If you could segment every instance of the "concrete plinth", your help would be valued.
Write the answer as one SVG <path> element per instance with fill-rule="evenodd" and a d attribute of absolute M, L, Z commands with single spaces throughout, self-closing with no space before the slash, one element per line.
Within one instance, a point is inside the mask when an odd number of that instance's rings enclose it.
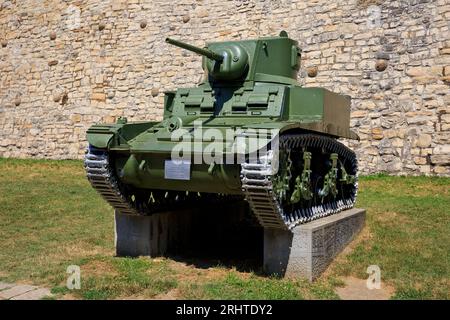
<path fill-rule="evenodd" d="M 256 224 L 248 224 L 249 210 L 248 205 L 244 200 L 212 206 L 194 207 L 177 211 L 160 213 L 149 216 L 137 216 L 115 213 L 115 243 L 117 256 L 148 256 L 152 257 L 163 256 L 183 256 L 187 258 L 200 256 L 220 259 L 227 257 L 234 259 L 244 259 L 248 257 L 262 256 L 262 249 L 263 229 Z"/>
<path fill-rule="evenodd" d="M 292 231 L 286 231 L 275 229 L 264 229 L 264 261 L 263 268 L 265 273 L 289 277 L 304 277 L 311 281 L 322 274 L 338 253 L 342 251 L 345 247 L 361 230 L 365 223 L 365 210 L 354 208 L 295 227 Z"/>
<path fill-rule="evenodd" d="M 352 209 L 296 227 L 291 231 L 275 229 L 264 229 L 257 224 L 249 222 L 249 205 L 243 201 L 210 207 L 194 208 L 145 216 L 136 216 L 115 213 L 116 255 L 121 256 L 148 256 L 152 257 L 163 256 L 181 257 L 189 259 L 196 257 L 222 261 L 232 259 L 238 268 L 245 260 L 257 261 L 253 268 L 257 270 L 262 266 L 265 274 L 292 277 L 305 277 L 311 281 L 316 278 L 324 271 L 334 258 L 352 239 L 363 228 L 365 221 L 365 209 Z"/>
<path fill-rule="evenodd" d="M 116 211 L 115 214 L 115 236 L 116 254 L 119 256 L 129 256 L 133 257 L 140 256 L 156 256 L 163 255 L 167 251 L 168 237 L 168 232 L 167 215 L 158 214 L 151 216 L 138 216 L 122 214 Z"/>

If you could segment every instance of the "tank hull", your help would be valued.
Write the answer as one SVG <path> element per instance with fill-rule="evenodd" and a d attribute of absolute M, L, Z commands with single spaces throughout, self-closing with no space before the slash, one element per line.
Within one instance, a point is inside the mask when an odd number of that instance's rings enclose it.
<path fill-rule="evenodd" d="M 269 109 L 264 116 L 252 116 L 247 113 L 204 115 L 189 116 L 182 110 L 176 108 L 177 102 L 172 101 L 172 114 L 166 114 L 162 122 L 140 122 L 130 123 L 123 121 L 109 125 L 103 124 L 92 126 L 88 131 L 88 139 L 90 146 L 107 153 L 112 173 L 119 184 L 131 195 L 137 192 L 146 199 L 154 193 L 170 191 L 174 198 L 190 193 L 228 195 L 246 198 L 254 206 L 253 211 L 258 212 L 258 203 L 261 197 L 252 193 L 255 187 L 242 180 L 251 181 L 255 178 L 265 181 L 277 180 L 280 175 L 277 166 L 263 169 L 271 173 L 267 175 L 246 177 L 250 157 L 258 163 L 269 151 L 273 151 L 275 158 L 279 156 L 279 141 L 290 135 L 305 136 L 312 134 L 327 140 L 318 140 L 324 150 L 330 145 L 338 145 L 336 139 L 341 138 L 358 139 L 357 135 L 349 129 L 349 120 L 350 104 L 348 99 L 324 89 L 291 87 L 284 86 L 277 90 L 281 95 L 276 99 L 271 99 L 281 104 L 275 111 Z M 283 201 L 271 198 L 263 199 L 262 207 L 276 208 L 268 214 L 269 220 L 265 221 L 266 214 L 260 214 L 260 224 L 270 227 L 292 226 L 302 221 L 319 217 L 325 213 L 336 212 L 353 204 L 356 186 L 354 182 L 351 191 L 341 192 L 342 202 L 338 203 L 338 197 L 327 199 L 328 207 L 323 207 L 323 197 L 307 204 L 302 199 L 300 205 L 317 211 L 300 213 L 294 218 L 294 207 L 283 209 Z M 312 160 L 315 170 L 320 171 L 321 187 L 328 169 L 320 165 L 316 168 L 316 163 L 329 162 L 333 147 L 322 156 L 314 144 L 305 143 L 303 149 L 312 151 Z M 339 155 L 340 159 L 353 164 L 357 158 L 347 151 Z M 290 196 L 296 187 L 295 177 L 291 177 L 286 191 Z M 278 186 L 271 186 L 263 193 L 270 195 L 280 192 Z M 191 89 L 183 89 L 179 98 L 188 99 Z M 345 170 L 351 175 L 356 176 L 356 165 L 352 165 Z M 232 108 L 231 98 L 220 110 Z M 302 161 L 297 154 L 297 165 L 301 165 Z M 296 167 L 296 177 L 303 173 Z M 346 188 L 339 182 L 334 182 L 342 188 Z M 316 195 L 320 190 L 314 186 Z M 267 94 L 276 91 L 266 90 Z M 144 214 L 152 212 L 145 209 Z M 247 96 L 247 101 L 251 100 L 251 96 Z M 171 103 L 167 100 L 166 107 Z M 294 153 L 298 147 L 293 147 Z"/>

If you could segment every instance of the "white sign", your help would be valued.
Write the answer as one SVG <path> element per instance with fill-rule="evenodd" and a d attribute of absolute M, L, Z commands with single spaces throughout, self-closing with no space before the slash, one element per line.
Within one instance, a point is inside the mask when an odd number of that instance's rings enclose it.
<path fill-rule="evenodd" d="M 165 179 L 180 180 L 190 180 L 190 172 L 191 162 L 186 160 L 165 160 Z"/>

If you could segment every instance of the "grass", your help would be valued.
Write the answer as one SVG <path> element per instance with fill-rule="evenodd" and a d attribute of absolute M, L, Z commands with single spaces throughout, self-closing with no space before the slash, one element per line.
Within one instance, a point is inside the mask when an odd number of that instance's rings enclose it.
<path fill-rule="evenodd" d="M 450 251 L 449 178 L 371 176 L 361 178 L 358 206 L 367 209 L 367 225 L 347 253 L 341 254 L 322 277 L 312 284 L 302 280 L 292 280 L 262 277 L 255 272 L 242 272 L 219 265 L 204 269 L 165 258 L 151 259 L 114 258 L 113 211 L 87 183 L 80 161 L 60 161 L 0 159 L 0 281 L 28 283 L 50 287 L 57 298 L 94 299 L 150 298 L 225 299 L 337 299 L 334 289 L 342 284 L 343 277 L 350 276 L 367 279 L 366 268 L 372 264 L 380 265 L 382 281 L 394 288 L 393 299 L 448 299 L 450 290 Z M 81 266 L 81 290 L 68 290 L 65 285 L 68 275 L 65 270 L 72 264 Z"/>
<path fill-rule="evenodd" d="M 366 277 L 365 268 L 370 264 L 378 264 L 382 271 L 382 279 L 393 285 L 395 289 L 394 299 L 426 299 L 433 298 L 448 299 L 450 290 L 450 178 L 373 176 L 362 178 L 362 191 L 359 195 L 358 203 L 360 207 L 368 208 L 367 224 L 369 233 L 366 238 L 359 242 L 352 253 L 346 257 L 346 262 L 336 265 L 336 274 L 343 275 L 355 274 L 361 278 Z"/>

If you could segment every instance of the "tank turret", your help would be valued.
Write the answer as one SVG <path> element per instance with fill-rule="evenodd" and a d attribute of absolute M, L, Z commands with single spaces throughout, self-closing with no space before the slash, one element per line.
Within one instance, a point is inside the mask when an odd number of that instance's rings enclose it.
<path fill-rule="evenodd" d="M 203 61 L 203 67 L 207 69 L 208 73 L 212 81 L 269 81 L 291 83 L 295 83 L 297 78 L 297 72 L 299 69 L 301 52 L 296 41 L 288 38 L 286 33 L 281 32 L 279 37 L 269 37 L 252 40 L 207 43 L 206 48 L 199 48 L 177 40 L 166 38 L 166 42 L 196 53 L 204 56 Z"/>

